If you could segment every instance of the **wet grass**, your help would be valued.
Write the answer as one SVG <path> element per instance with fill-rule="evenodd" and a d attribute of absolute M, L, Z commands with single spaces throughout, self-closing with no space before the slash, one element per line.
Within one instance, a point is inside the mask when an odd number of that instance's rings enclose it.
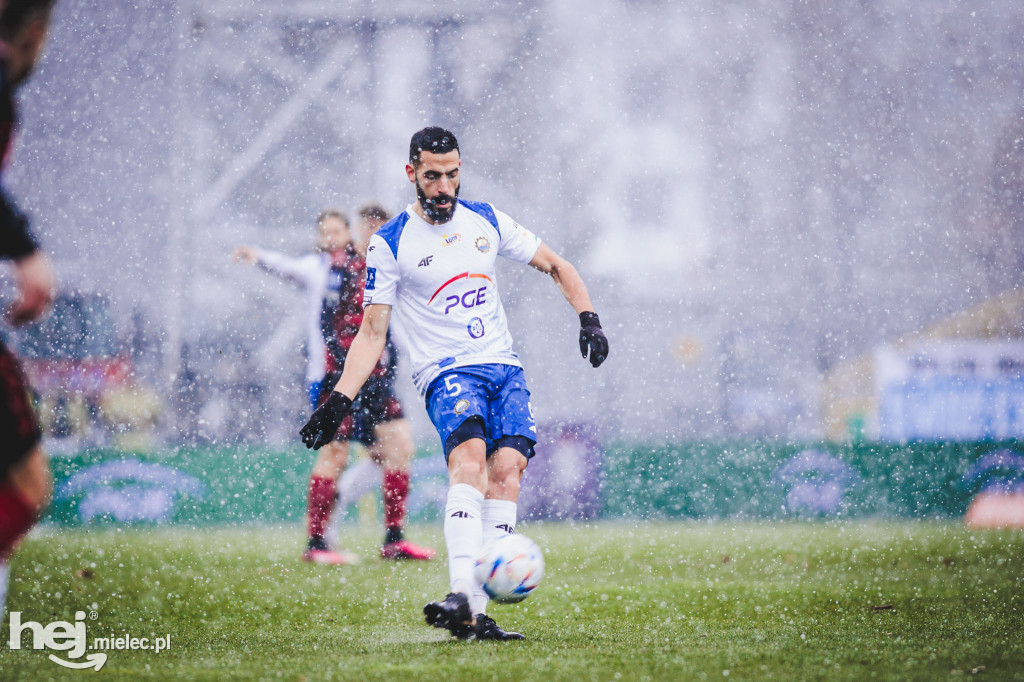
<path fill-rule="evenodd" d="M 76 610 L 95 611 L 97 620 L 86 620 L 89 637 L 170 635 L 170 651 L 110 651 L 100 676 L 117 679 L 453 680 L 727 680 L 766 679 L 1024 679 L 1024 532 L 970 531 L 952 523 L 722 523 L 683 522 L 521 525 L 546 551 L 548 574 L 536 593 L 520 605 L 493 606 L 491 613 L 501 625 L 524 632 L 529 639 L 521 643 L 456 642 L 422 623 L 421 605 L 446 593 L 447 571 L 444 562 L 394 564 L 374 558 L 377 529 L 346 527 L 349 547 L 365 557 L 358 567 L 320 567 L 299 563 L 300 528 L 155 529 L 39 532 L 27 541 L 13 560 L 8 610 L 22 611 L 22 621 L 74 620 Z M 42 650 L 9 650 L 7 616 L 0 631 L 0 679 L 68 679 L 97 673 L 61 669 Z M 413 538 L 442 546 L 439 527 L 414 527 Z"/>

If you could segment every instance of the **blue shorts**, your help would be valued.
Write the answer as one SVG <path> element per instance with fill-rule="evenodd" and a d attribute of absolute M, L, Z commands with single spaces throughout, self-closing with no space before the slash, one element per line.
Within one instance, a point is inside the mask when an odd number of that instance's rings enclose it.
<path fill-rule="evenodd" d="M 323 380 L 315 381 L 307 383 L 307 394 L 312 410 L 315 410 L 319 405 L 319 397 Z"/>
<path fill-rule="evenodd" d="M 500 438 L 510 436 L 520 436 L 535 444 L 537 435 L 530 397 L 522 368 L 503 364 L 461 366 L 438 376 L 429 386 L 426 395 L 426 409 L 431 420 L 437 430 L 444 448 L 451 433 L 470 417 L 478 417 L 483 423 L 488 455 L 495 449 Z"/>

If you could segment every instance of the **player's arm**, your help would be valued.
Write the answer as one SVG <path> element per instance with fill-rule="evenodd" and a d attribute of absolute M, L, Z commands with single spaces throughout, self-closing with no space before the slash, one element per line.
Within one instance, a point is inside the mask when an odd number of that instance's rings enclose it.
<path fill-rule="evenodd" d="M 11 259 L 14 263 L 14 270 L 19 297 L 7 310 L 7 320 L 14 324 L 19 325 L 41 317 L 54 298 L 56 282 L 52 266 L 45 253 L 41 251 L 29 227 L 28 220 L 17 208 L 4 191 L 0 189 L 0 258 Z"/>
<path fill-rule="evenodd" d="M 236 248 L 232 255 L 234 262 L 243 262 L 256 265 L 265 271 L 302 287 L 309 287 L 316 275 L 317 265 L 315 260 L 307 256 L 299 257 L 294 257 L 268 250 L 245 245 L 241 245 Z"/>
<path fill-rule="evenodd" d="M 598 367 L 608 356 L 608 342 L 603 332 L 598 318 L 583 280 L 573 265 L 553 251 L 548 245 L 541 243 L 529 264 L 538 270 L 551 276 L 568 302 L 579 316 L 581 325 L 579 341 L 582 355 L 590 360 L 593 367 Z"/>
<path fill-rule="evenodd" d="M 327 400 L 316 409 L 300 432 L 303 441 L 308 448 L 317 449 L 333 439 L 344 418 L 351 408 L 354 399 L 375 368 L 384 350 L 391 313 L 391 305 L 372 304 L 366 306 L 360 328 L 351 345 L 346 356 L 342 375 Z"/>

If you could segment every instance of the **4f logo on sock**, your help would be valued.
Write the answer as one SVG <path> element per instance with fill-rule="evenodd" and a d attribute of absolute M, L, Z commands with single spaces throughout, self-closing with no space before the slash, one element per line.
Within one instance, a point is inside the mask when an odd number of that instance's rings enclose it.
<path fill-rule="evenodd" d="M 514 526 L 507 524 L 502 524 L 495 526 L 496 529 L 504 531 L 509 534 L 514 534 Z"/>
<path fill-rule="evenodd" d="M 454 511 L 449 517 L 456 518 L 473 518 L 468 512 L 462 511 Z"/>

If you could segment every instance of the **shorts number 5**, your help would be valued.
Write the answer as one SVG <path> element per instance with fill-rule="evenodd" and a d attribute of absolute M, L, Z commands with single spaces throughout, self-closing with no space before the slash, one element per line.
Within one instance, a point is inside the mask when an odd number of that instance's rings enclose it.
<path fill-rule="evenodd" d="M 455 396 L 461 393 L 461 385 L 457 382 L 452 381 L 453 376 L 446 376 L 444 379 L 445 384 L 448 391 L 448 395 Z"/>

